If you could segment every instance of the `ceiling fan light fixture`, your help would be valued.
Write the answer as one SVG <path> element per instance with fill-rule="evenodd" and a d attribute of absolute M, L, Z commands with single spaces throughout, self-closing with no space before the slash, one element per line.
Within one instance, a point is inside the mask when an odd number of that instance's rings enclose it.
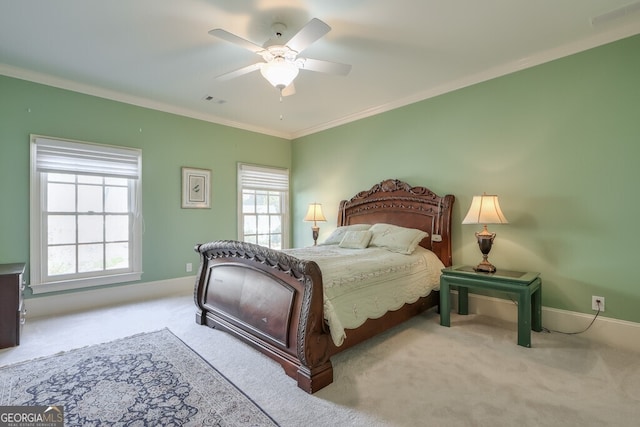
<path fill-rule="evenodd" d="M 281 90 L 290 85 L 297 76 L 299 72 L 299 68 L 294 63 L 288 62 L 283 58 L 276 58 L 272 61 L 261 65 L 260 71 L 264 78 L 272 85 L 276 88 Z"/>

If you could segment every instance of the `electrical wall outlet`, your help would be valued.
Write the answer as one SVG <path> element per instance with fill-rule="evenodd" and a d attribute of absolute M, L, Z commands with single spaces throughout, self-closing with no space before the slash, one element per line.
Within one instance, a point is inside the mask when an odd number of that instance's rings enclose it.
<path fill-rule="evenodd" d="M 605 298 L 600 296 L 592 296 L 592 310 L 596 310 L 594 311 L 600 310 L 600 312 L 604 312 L 605 310 Z"/>
<path fill-rule="evenodd" d="M 434 242 L 442 242 L 442 236 L 438 234 L 433 234 L 431 240 Z"/>
<path fill-rule="evenodd" d="M 186 263 L 186 272 L 192 272 L 193 268 L 192 263 Z"/>

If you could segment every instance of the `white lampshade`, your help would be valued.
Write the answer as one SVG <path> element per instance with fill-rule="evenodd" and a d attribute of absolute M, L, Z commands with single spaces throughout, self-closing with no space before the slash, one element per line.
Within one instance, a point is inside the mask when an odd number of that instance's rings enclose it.
<path fill-rule="evenodd" d="M 310 203 L 307 213 L 303 221 L 313 221 L 314 223 L 317 221 L 323 222 L 327 220 L 326 219 L 322 211 L 321 204 L 317 203 Z"/>
<path fill-rule="evenodd" d="M 293 80 L 295 79 L 299 72 L 299 68 L 294 64 L 285 60 L 284 58 L 278 57 L 267 63 L 263 64 L 260 69 L 262 75 L 266 79 L 275 87 L 281 90 L 290 85 Z"/>
<path fill-rule="evenodd" d="M 484 194 L 480 196 L 474 196 L 469 210 L 465 218 L 463 219 L 462 224 L 504 224 L 509 223 L 502 212 L 500 207 L 497 195 L 488 195 Z"/>

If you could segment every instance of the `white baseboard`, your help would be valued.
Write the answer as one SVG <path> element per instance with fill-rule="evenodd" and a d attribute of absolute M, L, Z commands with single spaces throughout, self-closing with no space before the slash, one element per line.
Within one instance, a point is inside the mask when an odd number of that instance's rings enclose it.
<path fill-rule="evenodd" d="M 29 298 L 24 301 L 27 311 L 27 320 L 31 318 L 58 315 L 89 310 L 95 308 L 129 303 L 177 295 L 187 295 L 193 293 L 195 282 L 195 276 L 136 284 L 125 286 L 101 288 L 78 292 Z"/>
<path fill-rule="evenodd" d="M 188 295 L 194 292 L 195 276 L 192 276 L 120 287 L 112 287 L 87 291 L 31 298 L 26 300 L 27 318 L 32 318 L 65 314 L 97 308 L 177 295 Z M 619 320 L 605 317 L 601 314 L 590 328 L 579 335 L 599 344 L 640 352 L 640 323 Z M 517 306 L 509 300 L 473 294 L 469 294 L 469 313 L 484 315 L 511 322 L 517 322 Z M 543 327 L 554 331 L 572 332 L 584 330 L 593 319 L 593 315 L 543 307 L 542 312 Z M 451 301 L 453 310 L 457 310 L 457 292 L 453 290 Z"/>
<path fill-rule="evenodd" d="M 633 351 L 640 352 L 640 323 L 629 322 L 606 317 L 601 313 L 591 327 L 579 335 L 590 340 L 595 344 L 605 345 Z M 542 306 L 542 319 L 543 327 L 553 331 L 572 332 L 583 331 L 591 322 L 595 315 L 581 313 L 551 308 Z M 512 322 L 517 322 L 517 306 L 509 300 L 473 294 L 469 294 L 469 313 L 484 315 Z M 451 300 L 453 310 L 457 310 L 457 292 L 453 291 Z"/>

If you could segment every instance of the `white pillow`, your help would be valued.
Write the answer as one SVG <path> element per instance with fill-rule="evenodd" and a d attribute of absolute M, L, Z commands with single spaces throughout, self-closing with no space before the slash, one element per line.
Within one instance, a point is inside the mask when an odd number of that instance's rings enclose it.
<path fill-rule="evenodd" d="M 389 224 L 380 223 L 372 226 L 370 229 L 373 235 L 370 244 L 372 246 L 382 247 L 390 251 L 405 254 L 409 254 L 413 253 L 418 245 L 428 234 L 421 230 L 411 228 L 407 228 Z"/>
<path fill-rule="evenodd" d="M 370 230 L 361 230 L 359 231 L 351 230 L 346 232 L 343 238 L 339 244 L 339 247 L 344 248 L 357 249 L 361 249 L 366 248 L 369 244 L 372 237 L 372 234 Z"/>
<path fill-rule="evenodd" d="M 362 231 L 367 230 L 371 228 L 371 224 L 355 224 L 353 225 L 349 225 L 336 228 L 325 240 L 321 245 L 333 245 L 340 244 L 345 235 L 348 231 Z"/>

